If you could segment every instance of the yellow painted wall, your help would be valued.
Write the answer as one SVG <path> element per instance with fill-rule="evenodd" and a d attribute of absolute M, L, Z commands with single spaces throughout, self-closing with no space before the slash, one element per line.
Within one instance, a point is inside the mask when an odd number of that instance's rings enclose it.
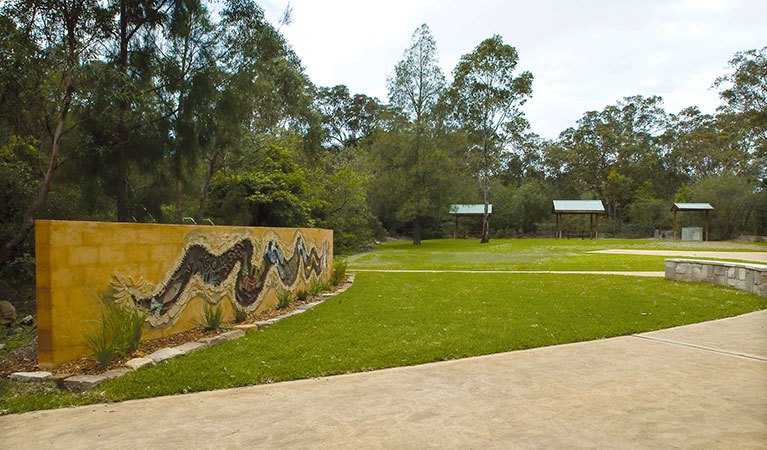
<path fill-rule="evenodd" d="M 257 243 L 253 259 L 256 265 L 260 264 L 265 244 L 268 240 L 274 240 L 286 247 L 292 247 L 299 235 L 319 250 L 324 245 L 327 253 L 321 276 L 328 280 L 332 266 L 332 230 L 316 229 L 171 225 L 60 221 L 35 221 L 38 328 L 38 359 L 41 367 L 50 367 L 90 354 L 83 340 L 83 332 L 101 318 L 101 296 L 109 290 L 116 274 L 135 282 L 155 285 L 165 282 L 174 271 L 191 237 L 208 239 L 212 242 L 238 236 L 247 236 Z M 194 328 L 201 315 L 206 295 L 195 293 L 172 323 L 145 327 L 144 339 L 157 338 Z M 257 312 L 276 305 L 276 288 L 264 289 L 260 299 L 247 310 Z M 223 306 L 225 320 L 232 321 L 234 316 L 233 295 L 227 295 L 218 302 Z M 293 287 L 295 291 L 309 286 L 302 272 Z"/>

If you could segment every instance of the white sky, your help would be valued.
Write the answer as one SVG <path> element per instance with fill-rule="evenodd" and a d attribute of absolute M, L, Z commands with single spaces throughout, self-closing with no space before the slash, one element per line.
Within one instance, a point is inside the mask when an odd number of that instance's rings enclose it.
<path fill-rule="evenodd" d="M 767 46 L 767 0 L 653 0 L 643 1 L 613 0 L 596 1 L 538 0 L 531 1 L 449 0 L 291 0 L 293 22 L 281 29 L 302 61 L 311 80 L 318 86 L 347 85 L 352 94 L 361 93 L 388 102 L 386 80 L 410 43 L 412 32 L 423 23 L 428 24 L 437 43 L 441 66 L 448 80 L 461 55 L 471 52 L 481 41 L 499 33 L 506 44 L 516 47 L 520 57 L 517 69 L 530 71 L 534 76 L 533 95 L 523 108 L 534 132 L 548 138 L 556 138 L 561 131 L 571 126 L 587 111 L 601 109 L 628 95 L 663 96 L 666 111 L 675 113 L 688 106 L 698 106 L 704 112 L 713 113 L 720 103 L 717 91 L 710 87 L 716 77 L 725 74 L 727 63 L 736 52 Z M 260 2 L 271 22 L 276 24 L 288 2 L 284 0 L 266 0 Z"/>

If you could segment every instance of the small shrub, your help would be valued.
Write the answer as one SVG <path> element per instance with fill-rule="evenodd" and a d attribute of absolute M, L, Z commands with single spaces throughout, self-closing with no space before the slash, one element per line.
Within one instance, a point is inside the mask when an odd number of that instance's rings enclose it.
<path fill-rule="evenodd" d="M 205 302 L 203 310 L 203 314 L 200 321 L 197 322 L 197 324 L 207 330 L 215 330 L 219 328 L 222 322 L 223 314 L 221 307 L 218 304 L 215 308 L 211 305 Z"/>
<path fill-rule="evenodd" d="M 305 301 L 308 297 L 309 296 L 309 292 L 305 290 L 300 290 L 296 292 L 296 296 L 297 300 L 301 301 Z"/>
<path fill-rule="evenodd" d="M 113 334 L 113 330 L 110 330 L 107 321 L 103 320 L 103 314 L 100 323 L 101 327 L 92 327 L 87 331 L 83 335 L 86 345 L 93 354 L 94 359 L 104 368 L 109 365 L 116 352 L 116 347 Z"/>
<path fill-rule="evenodd" d="M 311 281 L 309 289 L 309 293 L 312 295 L 318 295 L 324 291 L 329 290 L 331 286 L 328 282 L 319 277 L 317 277 Z"/>
<path fill-rule="evenodd" d="M 91 351 L 94 357 L 102 367 L 107 367 L 115 355 L 125 355 L 137 350 L 140 346 L 145 321 L 148 313 L 138 311 L 137 309 L 116 304 L 110 296 L 104 296 L 102 302 L 101 319 L 98 326 L 92 327 L 83 334 L 86 345 Z"/>
<path fill-rule="evenodd" d="M 121 331 L 118 335 L 121 338 L 118 346 L 118 352 L 125 354 L 132 353 L 140 348 L 144 326 L 149 313 L 137 311 L 137 309 L 116 307 L 117 322 Z"/>
<path fill-rule="evenodd" d="M 290 304 L 292 299 L 292 295 L 290 291 L 285 289 L 281 289 L 277 291 L 278 304 L 278 308 L 281 309 L 287 308 Z"/>
<path fill-rule="evenodd" d="M 346 274 L 348 263 L 344 259 L 340 258 L 336 258 L 333 262 L 332 274 L 330 281 L 333 286 L 337 286 L 344 278 Z"/>
<path fill-rule="evenodd" d="M 240 323 L 247 319 L 247 314 L 245 311 L 238 308 L 235 308 L 235 312 L 234 317 L 235 323 Z"/>

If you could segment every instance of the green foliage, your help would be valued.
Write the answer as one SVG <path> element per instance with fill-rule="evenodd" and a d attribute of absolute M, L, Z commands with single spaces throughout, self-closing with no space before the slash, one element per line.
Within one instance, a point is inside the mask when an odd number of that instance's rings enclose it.
<path fill-rule="evenodd" d="M 139 349 L 147 313 L 138 311 L 137 309 L 126 306 L 119 305 L 110 298 L 105 296 L 102 300 L 101 320 L 87 330 L 83 335 L 86 345 L 91 351 L 94 357 L 102 367 L 108 366 L 114 356 L 129 354 Z"/>
<path fill-rule="evenodd" d="M 296 293 L 296 299 L 300 301 L 305 301 L 308 297 L 309 296 L 309 292 L 306 290 L 301 289 L 303 290 L 298 290 Z"/>
<path fill-rule="evenodd" d="M 278 301 L 277 308 L 282 309 L 287 308 L 293 300 L 293 295 L 289 290 L 285 289 L 279 289 L 277 292 L 277 297 Z"/>
<path fill-rule="evenodd" d="M 330 289 L 330 283 L 319 276 L 311 280 L 309 290 L 308 290 L 311 295 L 318 295 L 321 293 Z"/>
<path fill-rule="evenodd" d="M 652 236 L 655 229 L 667 229 L 671 228 L 671 203 L 658 199 L 643 199 L 634 202 L 628 206 L 628 214 L 631 221 L 639 230 L 642 236 Z"/>
<path fill-rule="evenodd" d="M 274 145 L 270 145 L 266 148 L 253 152 L 254 161 L 248 172 L 229 175 L 218 175 L 213 178 L 210 189 L 211 214 L 221 222 L 239 225 L 300 226 L 313 226 L 313 220 L 310 215 L 310 204 L 308 198 L 309 186 L 303 171 L 296 163 L 290 150 Z"/>
<path fill-rule="evenodd" d="M 234 313 L 234 319 L 235 323 L 240 323 L 247 319 L 247 313 L 243 310 L 236 307 L 235 306 Z"/>
<path fill-rule="evenodd" d="M 218 329 L 221 325 L 223 317 L 223 313 L 222 309 L 220 305 L 216 305 L 215 309 L 212 305 L 211 305 L 206 302 L 203 308 L 203 314 L 197 322 L 197 324 L 207 330 L 214 330 Z"/>
<path fill-rule="evenodd" d="M 718 176 L 713 176 L 702 179 L 692 186 L 692 198 L 696 202 L 709 202 L 714 208 L 711 217 L 710 231 L 712 239 L 730 239 L 736 236 L 739 230 L 753 228 L 755 225 L 748 223 L 752 219 L 758 197 L 754 193 L 756 189 L 756 183 L 752 180 L 745 177 L 731 174 L 723 174 Z M 694 220 L 695 226 L 703 226 L 703 218 L 700 214 L 688 213 L 682 214 L 686 224 Z"/>
<path fill-rule="evenodd" d="M 330 282 L 334 287 L 341 283 L 345 277 L 348 265 L 347 261 L 345 259 L 338 257 L 339 258 L 334 258 Z"/>

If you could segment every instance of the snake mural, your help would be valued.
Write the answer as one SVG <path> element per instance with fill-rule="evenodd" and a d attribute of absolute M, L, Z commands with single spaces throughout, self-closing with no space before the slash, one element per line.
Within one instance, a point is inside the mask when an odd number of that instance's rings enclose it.
<path fill-rule="evenodd" d="M 166 277 L 166 281 L 155 286 L 149 286 L 142 280 L 138 282 L 118 274 L 113 275 L 112 288 L 116 298 L 132 303 L 150 313 L 148 320 L 154 326 L 174 321 L 190 298 L 197 296 L 205 297 L 210 303 L 216 303 L 225 296 L 231 299 L 237 309 L 252 310 L 258 306 L 266 290 L 271 287 L 292 287 L 302 274 L 305 281 L 321 275 L 328 265 L 329 244 L 325 243 L 320 248 L 313 242 L 309 245 L 301 234 L 297 233 L 291 246 L 285 245 L 275 236 L 257 240 L 249 236 L 229 236 L 221 238 L 216 242 L 210 242 L 211 238 L 197 236 L 190 239 L 180 259 Z"/>

